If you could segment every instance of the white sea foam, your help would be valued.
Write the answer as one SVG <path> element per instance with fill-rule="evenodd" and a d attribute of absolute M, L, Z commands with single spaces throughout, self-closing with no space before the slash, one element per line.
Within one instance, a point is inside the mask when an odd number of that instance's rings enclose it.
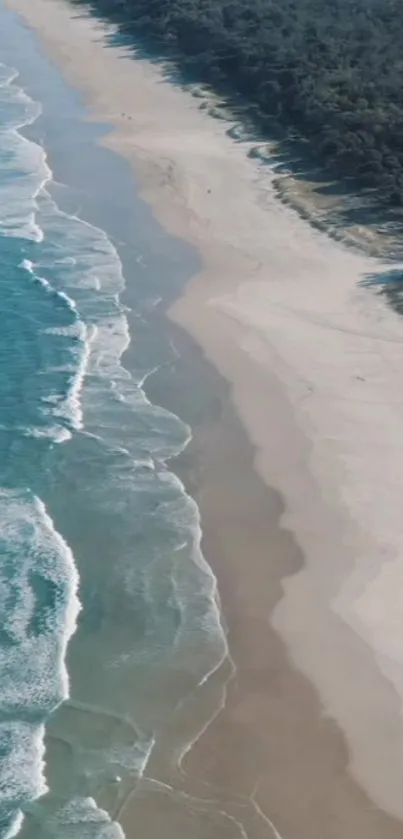
<path fill-rule="evenodd" d="M 63 301 L 75 318 L 74 323 L 67 326 L 46 328 L 47 334 L 62 335 L 78 339 L 79 345 L 74 344 L 71 350 L 74 360 L 69 369 L 70 376 L 67 393 L 54 398 L 52 403 L 58 406 L 52 413 L 54 417 L 64 418 L 73 430 L 81 430 L 83 426 L 83 415 L 80 397 L 88 365 L 92 341 L 97 331 L 95 326 L 88 328 L 79 317 L 76 303 L 74 299 L 64 291 L 54 288 L 50 281 L 36 272 L 36 265 L 30 260 L 24 259 L 21 265 L 30 275 L 34 281 L 43 287 L 45 291 Z M 37 430 L 35 436 L 51 435 L 56 442 L 64 442 L 72 437 L 67 429 L 53 429 L 56 433 L 50 434 L 49 430 Z"/>
<path fill-rule="evenodd" d="M 43 502 L 29 492 L 0 489 L 0 509 L 2 525 L 0 537 L 0 546 L 3 559 L 0 580 L 0 608 L 2 637 L 17 645 L 9 648 L 5 642 L 0 649 L 0 665 L 4 665 L 0 699 L 0 709 L 21 707 L 45 709 L 68 696 L 68 681 L 64 661 L 67 642 L 75 629 L 79 605 L 77 594 L 78 579 L 72 554 L 66 543 L 56 530 Z M 35 588 L 36 577 L 42 587 L 48 585 L 52 604 L 42 603 L 42 597 Z M 21 681 L 20 674 L 25 671 L 25 679 Z"/>
<path fill-rule="evenodd" d="M 18 835 L 21 829 L 24 820 L 24 816 L 22 812 L 18 810 L 12 819 L 7 830 L 5 831 L 4 835 L 4 839 L 12 839 L 17 835 Z"/>
<path fill-rule="evenodd" d="M 61 443 L 68 441 L 72 436 L 71 432 L 66 427 L 62 426 L 53 425 L 45 428 L 27 428 L 21 429 L 24 436 L 29 437 L 38 438 L 36 439 L 46 438 L 50 439 L 54 442 Z"/>
<path fill-rule="evenodd" d="M 0 812 L 7 808 L 13 809 L 13 804 L 18 813 L 21 802 L 35 799 L 47 791 L 44 775 L 44 726 L 24 721 L 0 722 L 0 747 L 2 755 L 0 761 L 1 784 L 0 789 Z"/>
<path fill-rule="evenodd" d="M 43 241 L 43 234 L 36 221 L 37 197 L 42 188 L 52 178 L 52 173 L 47 163 L 45 151 L 41 146 L 27 139 L 20 134 L 18 129 L 33 123 L 41 113 L 41 105 L 33 101 L 23 89 L 14 83 L 19 73 L 11 68 L 0 65 L 0 102 L 2 106 L 3 121 L 0 128 L 1 141 L 0 146 L 0 234 L 7 236 L 21 237 L 38 242 Z"/>
<path fill-rule="evenodd" d="M 81 797 L 77 796 L 46 819 L 45 825 L 50 835 L 57 836 L 63 839 L 124 839 L 124 834 L 119 824 L 111 820 L 109 814 L 104 810 L 98 807 L 94 799 L 90 797 Z"/>
<path fill-rule="evenodd" d="M 63 288 L 75 300 L 79 318 L 96 327 L 89 343 L 75 403 L 77 411 L 79 398 L 84 392 L 84 408 L 81 415 L 82 424 L 124 454 L 132 461 L 132 481 L 128 488 L 129 493 L 144 488 L 138 474 L 139 458 L 133 455 L 132 445 L 142 446 L 149 473 L 154 476 L 153 492 L 160 497 L 162 489 L 166 488 L 167 502 L 158 502 L 158 513 L 176 532 L 176 546 L 166 546 L 166 551 L 159 549 L 155 562 L 149 560 L 144 585 L 144 598 L 150 602 L 150 610 L 157 602 L 154 588 L 170 566 L 173 603 L 180 615 L 180 624 L 170 650 L 159 642 L 153 650 L 133 650 L 133 654 L 125 654 L 124 666 L 134 667 L 141 657 L 144 661 L 161 659 L 161 666 L 185 667 L 194 675 L 195 691 L 213 674 L 228 654 L 227 642 L 221 623 L 217 581 L 200 549 L 201 533 L 198 506 L 186 493 L 182 482 L 160 463 L 184 449 L 191 436 L 190 428 L 172 413 L 150 403 L 144 391 L 144 385 L 152 369 L 134 380 L 122 364 L 120 358 L 131 342 L 126 309 L 120 305 L 119 295 L 124 289 L 122 266 L 116 250 L 102 231 L 60 211 L 44 191 L 39 202 L 41 225 L 46 235 L 46 244 L 57 239 L 59 251 L 65 238 L 74 255 L 74 263 L 58 260 L 57 289 Z M 124 768 L 133 760 L 138 764 L 138 755 L 123 748 L 101 755 L 99 751 L 88 757 L 91 777 L 104 773 L 107 766 L 115 763 Z M 121 403 L 129 416 L 132 411 L 141 427 L 141 440 L 131 431 L 128 449 L 121 449 L 122 427 L 112 428 L 113 416 L 120 417 L 116 411 L 116 402 Z M 194 741 L 178 746 L 176 757 L 179 763 Z M 133 582 L 128 575 L 127 588 L 137 587 L 138 581 L 133 570 Z M 43 264 L 48 270 L 54 258 L 51 249 Z M 115 405 L 105 420 L 105 407 L 111 398 Z M 141 775 L 146 770 L 149 754 L 145 754 L 141 767 Z M 84 376 L 88 376 L 88 385 L 83 389 Z M 153 458 L 159 461 L 157 468 Z"/>
<path fill-rule="evenodd" d="M 21 265 L 33 278 L 39 284 L 48 292 L 55 295 L 66 303 L 69 309 L 77 316 L 77 307 L 75 301 L 63 291 L 57 291 L 46 278 L 42 277 L 38 274 L 35 273 L 35 264 L 30 260 L 24 259 L 21 264 Z"/>
<path fill-rule="evenodd" d="M 20 174 L 20 193 L 7 204 L 7 192 L 0 192 L 0 230 L 6 235 L 24 236 L 43 242 L 37 264 L 26 259 L 21 266 L 50 294 L 55 294 L 67 304 L 75 321 L 68 325 L 54 325 L 46 329 L 47 334 L 72 339 L 72 372 L 68 393 L 62 396 L 54 392 L 43 398 L 43 406 L 52 421 L 49 426 L 53 433 L 71 433 L 62 427 L 61 432 L 57 423 L 57 417 L 66 422 L 69 428 L 78 431 L 86 427 L 103 437 L 108 445 L 118 443 L 121 430 L 116 412 L 116 439 L 107 423 L 103 426 L 101 409 L 109 400 L 115 406 L 120 402 L 129 416 L 134 412 L 144 434 L 141 441 L 134 441 L 142 448 L 135 453 L 154 465 L 149 471 L 155 478 L 155 489 L 157 493 L 166 484 L 170 499 L 158 505 L 158 513 L 175 523 L 178 531 L 172 566 L 174 597 L 181 611 L 180 631 L 182 640 L 187 633 L 194 638 L 187 645 L 190 657 L 200 646 L 200 633 L 209 640 L 204 653 L 193 657 L 191 670 L 195 674 L 195 684 L 204 682 L 219 665 L 228 651 L 220 620 L 216 580 L 200 551 L 201 534 L 197 505 L 186 494 L 182 483 L 153 460 L 164 461 L 183 450 L 190 437 L 190 428 L 172 413 L 151 405 L 143 389 L 148 373 L 142 374 L 136 383 L 120 362 L 130 340 L 126 310 L 118 299 L 125 286 L 120 257 L 104 231 L 59 210 L 44 188 L 52 175 L 41 148 L 21 138 L 14 128 L 6 134 L 9 154 Z M 70 837 L 102 837 L 106 839 L 123 836 L 120 826 L 110 821 L 108 814 L 98 808 L 93 798 L 76 798 L 52 816 L 51 826 L 46 818 L 46 828 L 51 834 L 70 839 Z M 19 646 L 27 649 L 27 628 L 35 622 L 35 591 L 26 582 L 23 573 L 17 592 L 22 618 L 10 618 L 5 631 L 18 640 Z M 48 696 L 44 687 L 38 685 L 38 677 L 49 673 L 49 662 L 39 643 L 35 648 L 35 666 L 32 652 L 31 671 L 28 669 L 24 679 L 23 693 L 25 701 L 45 702 Z M 68 695 L 67 674 L 62 665 L 54 698 Z M 65 631 L 65 642 L 53 640 L 53 664 L 58 652 L 63 660 L 69 632 Z M 109 760 L 119 760 L 123 767 L 135 758 L 130 750 L 109 756 Z M 133 486 L 134 491 L 137 466 L 130 446 L 126 451 L 133 462 Z M 58 639 L 58 627 L 46 632 L 48 643 L 52 646 L 52 639 Z M 26 429 L 26 435 L 43 436 L 48 430 Z M 174 645 L 171 652 L 171 659 L 184 651 Z M 140 771 L 144 771 L 147 762 L 146 754 Z M 49 690 L 52 684 L 49 677 L 45 686 Z M 48 629 L 46 612 L 44 614 L 45 627 Z M 58 583 L 50 578 L 57 591 Z"/>
<path fill-rule="evenodd" d="M 43 241 L 43 233 L 36 221 L 36 200 L 41 190 L 50 179 L 52 175 L 51 171 L 47 164 L 45 151 L 38 145 L 21 136 L 15 128 L 1 134 L 0 155 L 0 233 L 7 236 L 27 238 L 37 242 Z M 10 170 L 13 176 L 10 180 Z"/>
<path fill-rule="evenodd" d="M 9 83 L 5 85 L 0 85 L 0 101 L 2 116 L 2 122 L 0 125 L 0 135 L 12 128 L 17 129 L 33 123 L 38 117 L 42 110 L 41 105 L 33 100 L 27 95 L 25 91 L 16 85 Z"/>
<path fill-rule="evenodd" d="M 94 326 L 85 330 L 80 349 L 77 353 L 77 362 L 74 374 L 71 379 L 67 394 L 61 401 L 52 414 L 56 417 L 63 417 L 68 421 L 73 429 L 79 431 L 84 427 L 81 397 L 91 352 L 91 345 L 98 328 Z"/>
<path fill-rule="evenodd" d="M 58 269 L 52 284 L 46 279 L 46 288 L 66 297 L 71 303 L 72 310 L 90 327 L 85 335 L 82 327 L 80 337 L 81 349 L 73 348 L 77 358 L 77 374 L 61 412 L 59 406 L 58 414 L 71 422 L 72 429 L 81 430 L 85 424 L 81 399 L 86 374 L 91 375 L 92 393 L 88 401 L 94 405 L 95 392 L 98 387 L 100 404 L 106 391 L 114 394 L 115 399 L 125 403 L 129 409 L 144 410 L 150 418 L 152 414 L 161 423 L 167 422 L 166 432 L 169 424 L 177 440 L 172 444 L 172 434 L 152 431 L 159 458 L 168 457 L 179 452 L 189 440 L 190 430 L 180 420 L 169 413 L 150 405 L 141 387 L 148 374 L 143 374 L 140 382 L 135 382 L 121 363 L 121 356 L 130 344 L 130 337 L 125 307 L 120 304 L 119 295 L 124 290 L 124 279 L 119 255 L 104 231 L 60 210 L 44 189 L 39 199 L 39 215 L 42 227 L 46 232 L 46 243 L 48 254 L 41 255 L 41 264 L 35 266 L 25 260 L 24 267 L 33 273 L 39 282 L 41 267 L 47 269 L 46 273 L 57 264 Z M 75 337 L 76 325 L 47 327 L 48 334 Z M 72 248 L 75 255 L 60 257 L 60 250 Z M 58 245 L 52 250 L 52 242 Z"/>
<path fill-rule="evenodd" d="M 17 78 L 19 74 L 17 70 L 13 68 L 7 67 L 6 65 L 0 64 L 0 88 L 9 85 L 13 80 Z"/>
<path fill-rule="evenodd" d="M 65 236 L 70 248 L 74 246 L 74 264 L 67 263 L 65 273 L 57 271 L 58 288 L 64 283 L 68 294 L 74 296 L 77 310 L 86 322 L 96 323 L 91 342 L 87 342 L 87 351 L 74 402 L 77 412 L 85 374 L 91 377 L 86 393 L 86 404 L 94 409 L 95 421 L 99 423 L 109 393 L 138 417 L 144 416 L 143 428 L 145 455 L 152 464 L 155 457 L 161 462 L 178 453 L 186 446 L 191 436 L 191 428 L 171 413 L 150 403 L 143 388 L 150 370 L 135 381 L 121 363 L 122 355 L 131 341 L 125 307 L 120 304 L 119 295 L 124 288 L 124 280 L 120 258 L 116 250 L 103 231 L 60 211 L 45 191 L 39 204 L 41 224 L 46 232 L 46 241 L 51 243 L 56 237 L 59 251 Z M 178 545 L 187 546 L 187 557 L 191 553 L 197 578 L 183 574 L 178 546 L 178 563 L 174 571 L 177 576 L 176 599 L 182 614 L 182 630 L 184 635 L 190 629 L 195 637 L 201 633 L 210 637 L 212 646 L 216 646 L 217 654 L 211 657 L 211 645 L 207 654 L 209 661 L 205 671 L 210 673 L 218 666 L 227 653 L 227 644 L 221 627 L 216 578 L 204 558 L 200 548 L 201 534 L 198 506 L 186 493 L 182 481 L 160 465 L 155 477 L 155 491 L 160 492 L 163 484 L 167 485 L 169 499 L 166 504 L 159 503 L 160 514 L 176 524 Z M 203 615 L 196 627 L 193 615 L 195 599 L 205 603 Z M 98 425 L 96 433 L 110 435 L 113 430 Z M 48 269 L 53 258 L 50 250 L 49 259 Z M 138 480 L 138 475 L 133 475 L 133 481 Z M 100 285 L 93 284 L 96 277 Z"/>
<path fill-rule="evenodd" d="M 68 337 L 78 337 L 80 344 L 72 347 L 75 369 L 66 398 L 60 402 L 54 415 L 65 418 L 74 430 L 80 430 L 85 426 L 81 398 L 84 383 L 87 373 L 113 381 L 113 375 L 129 378 L 129 374 L 120 367 L 119 359 L 130 340 L 127 322 L 117 298 L 117 293 L 124 288 L 121 263 L 116 251 L 104 232 L 75 217 L 61 211 L 47 193 L 43 191 L 40 197 L 39 209 L 41 221 L 47 234 L 46 247 L 38 267 L 25 259 L 23 265 L 46 290 L 56 294 L 67 303 L 77 317 L 75 325 L 47 327 L 46 333 Z M 54 273 L 54 282 L 41 277 L 41 268 Z M 60 257 L 60 250 L 74 250 L 74 256 Z"/>
<path fill-rule="evenodd" d="M 2 524 L 0 536 L 0 551 L 3 558 L 0 571 L 0 670 L 2 674 L 0 700 L 0 771 L 2 781 L 0 787 L 0 812 L 3 818 L 12 818 L 14 827 L 21 806 L 38 797 L 46 791 L 43 755 L 44 719 L 68 694 L 69 689 L 65 658 L 68 641 L 75 630 L 79 606 L 77 594 L 78 578 L 72 554 L 66 543 L 56 530 L 43 502 L 28 491 L 0 489 L 0 516 Z"/>

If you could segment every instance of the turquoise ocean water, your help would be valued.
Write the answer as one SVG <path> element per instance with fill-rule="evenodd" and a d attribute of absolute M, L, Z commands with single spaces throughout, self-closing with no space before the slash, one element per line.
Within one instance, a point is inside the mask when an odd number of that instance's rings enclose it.
<path fill-rule="evenodd" d="M 166 462 L 183 449 L 192 432 L 176 415 L 149 403 L 143 388 L 150 373 L 173 360 L 156 312 L 162 301 L 173 296 L 196 266 L 195 256 L 187 247 L 165 235 L 136 194 L 127 164 L 94 142 L 108 127 L 86 122 L 84 105 L 41 51 L 32 33 L 0 4 L 0 726 L 0 837 L 110 837 L 123 835 L 118 816 L 126 797 L 156 764 L 177 764 L 196 731 L 180 722 L 199 687 L 227 653 L 216 601 L 216 581 L 199 550 L 200 530 L 198 509 Z"/>

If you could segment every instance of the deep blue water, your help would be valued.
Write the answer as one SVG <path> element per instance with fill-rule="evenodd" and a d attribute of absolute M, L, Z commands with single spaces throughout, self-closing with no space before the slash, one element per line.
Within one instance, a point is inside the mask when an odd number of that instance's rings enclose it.
<path fill-rule="evenodd" d="M 183 449 L 192 432 L 178 417 L 148 402 L 142 385 L 155 368 L 170 362 L 169 346 L 152 314 L 159 301 L 173 296 L 197 263 L 190 249 L 167 236 L 153 220 L 147 207 L 137 199 L 127 164 L 94 142 L 108 127 L 82 122 L 86 109 L 40 50 L 32 34 L 0 4 L 0 771 L 0 839 L 22 830 L 24 836 L 109 837 L 122 834 L 113 817 L 128 786 L 141 778 L 162 741 L 178 758 L 187 747 L 186 738 L 166 734 L 199 683 L 219 664 L 226 650 L 215 599 L 215 580 L 201 554 L 198 509 L 166 462 Z"/>

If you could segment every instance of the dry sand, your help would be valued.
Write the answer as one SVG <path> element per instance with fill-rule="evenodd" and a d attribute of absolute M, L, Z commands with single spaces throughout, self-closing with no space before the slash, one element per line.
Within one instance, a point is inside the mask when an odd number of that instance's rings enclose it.
<path fill-rule="evenodd" d="M 169 314 L 197 340 L 205 354 L 230 385 L 231 402 L 223 397 L 223 413 L 217 422 L 196 431 L 195 450 L 200 462 L 200 498 L 207 556 L 218 573 L 237 674 L 224 711 L 188 756 L 186 770 L 257 804 L 285 839 L 376 839 L 402 836 L 403 810 L 403 726 L 401 714 L 403 691 L 402 419 L 403 322 L 365 282 L 388 268 L 318 233 L 275 198 L 270 170 L 247 158 L 248 143 L 234 143 L 226 134 L 227 125 L 200 109 L 200 100 L 164 79 L 162 69 L 117 48 L 105 48 L 105 26 L 73 13 L 65 0 L 5 0 L 39 31 L 49 54 L 61 65 L 68 80 L 84 92 L 96 118 L 117 126 L 105 143 L 131 160 L 143 183 L 143 195 L 167 230 L 192 242 L 202 254 L 204 271 L 192 280 Z M 257 834 L 270 836 L 270 823 L 262 819 Z"/>

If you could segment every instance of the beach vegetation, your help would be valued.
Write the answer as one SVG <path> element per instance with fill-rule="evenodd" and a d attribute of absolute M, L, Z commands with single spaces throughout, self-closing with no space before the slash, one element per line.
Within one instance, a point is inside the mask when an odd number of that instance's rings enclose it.
<path fill-rule="evenodd" d="M 117 23 L 123 36 L 137 42 L 142 40 L 160 53 L 168 53 L 182 72 L 211 85 L 217 90 L 243 97 L 253 109 L 254 118 L 269 135 L 276 129 L 297 130 L 321 162 L 389 205 L 403 206 L 403 15 L 399 0 L 242 0 L 91 0 L 73 0 L 76 4 L 84 3 Z"/>

